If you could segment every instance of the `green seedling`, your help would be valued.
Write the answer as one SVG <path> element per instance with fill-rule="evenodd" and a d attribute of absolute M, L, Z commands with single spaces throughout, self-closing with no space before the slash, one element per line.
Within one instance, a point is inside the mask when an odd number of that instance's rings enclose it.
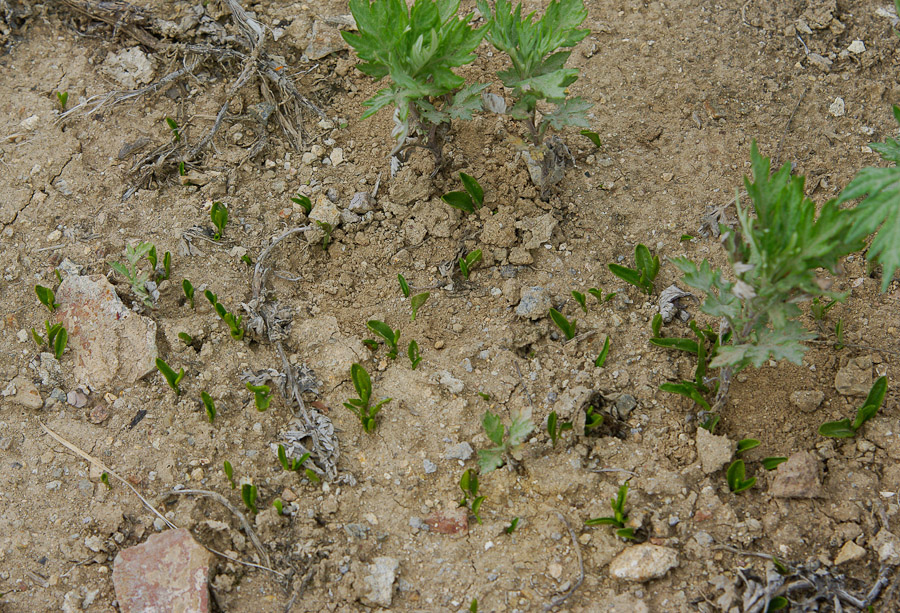
<path fill-rule="evenodd" d="M 175 392 L 176 396 L 182 394 L 179 385 L 185 374 L 184 368 L 181 368 L 177 375 L 175 372 L 162 358 L 156 358 L 155 364 L 157 368 L 164 377 L 168 384 Z"/>
<path fill-rule="evenodd" d="M 480 508 L 486 496 L 479 496 L 478 491 L 479 487 L 478 474 L 471 469 L 467 469 L 460 478 L 459 485 L 463 492 L 463 497 L 459 503 L 459 507 L 467 507 L 475 518 L 478 523 L 482 523 L 480 516 Z"/>
<path fill-rule="evenodd" d="M 393 330 L 385 323 L 379 320 L 371 320 L 367 322 L 367 327 L 374 333 L 382 338 L 387 345 L 389 350 L 387 356 L 390 359 L 396 359 L 398 352 L 398 343 L 401 333 L 401 329 Z"/>
<path fill-rule="evenodd" d="M 479 608 L 478 607 L 478 602 L 477 598 L 473 598 L 470 604 L 469 608 L 469 612 L 472 613 L 478 613 Z"/>
<path fill-rule="evenodd" d="M 786 597 L 782 596 L 775 596 L 770 600 L 768 605 L 766 609 L 766 613 L 772 613 L 783 610 L 787 609 L 790 605 L 790 601 Z M 874 608 L 870 607 L 869 612 L 874 613 Z"/>
<path fill-rule="evenodd" d="M 586 411 L 585 428 L 585 432 L 589 433 L 599 428 L 603 424 L 604 418 L 597 408 L 589 405 Z"/>
<path fill-rule="evenodd" d="M 194 340 L 190 335 L 184 332 L 179 332 L 177 336 L 186 346 L 190 346 L 193 344 Z"/>
<path fill-rule="evenodd" d="M 377 426 L 376 417 L 383 405 L 391 401 L 391 398 L 385 398 L 370 407 L 372 389 L 370 377 L 366 370 L 358 363 L 354 363 L 351 367 L 351 379 L 359 398 L 347 400 L 343 405 L 356 414 L 360 421 L 365 432 L 372 433 Z"/>
<path fill-rule="evenodd" d="M 417 314 L 418 310 L 423 306 L 430 296 L 430 292 L 423 292 L 413 296 L 410 300 L 411 312 L 411 322 L 415 321 Z"/>
<path fill-rule="evenodd" d="M 585 522 L 585 526 L 610 525 L 616 528 L 616 536 L 628 540 L 635 540 L 634 529 L 626 526 L 628 518 L 625 512 L 629 482 L 625 481 L 619 488 L 616 496 L 609 501 L 613 512 L 613 516 L 596 518 L 590 519 Z"/>
<path fill-rule="evenodd" d="M 720 420 L 720 415 L 716 413 L 708 413 L 700 427 L 706 430 L 712 434 L 717 426 Z"/>
<path fill-rule="evenodd" d="M 415 370 L 421 361 L 422 359 L 419 352 L 419 346 L 415 340 L 411 340 L 408 346 L 407 354 L 410 360 L 411 364 L 411 369 Z"/>
<path fill-rule="evenodd" d="M 494 447 L 478 451 L 478 464 L 481 474 L 487 474 L 500 467 L 506 462 L 505 458 L 508 454 L 514 457 L 519 454 L 521 446 L 534 427 L 530 420 L 517 414 L 513 415 L 510 426 L 506 429 L 498 416 L 487 410 L 482 417 L 482 425 L 489 440 L 493 443 Z"/>
<path fill-rule="evenodd" d="M 194 294 L 194 288 L 191 283 L 188 279 L 184 279 L 182 283 L 182 288 L 184 293 L 186 297 L 189 302 L 191 309 L 195 309 Z"/>
<path fill-rule="evenodd" d="M 201 400 L 205 408 L 209 423 L 213 423 L 216 417 L 217 413 L 214 402 L 210 395 L 205 391 L 201 391 Z"/>
<path fill-rule="evenodd" d="M 776 469 L 778 465 L 788 460 L 788 457 L 767 457 L 763 458 L 761 462 L 765 470 L 769 471 Z"/>
<path fill-rule="evenodd" d="M 409 298 L 410 294 L 410 288 L 405 278 L 402 274 L 398 274 L 398 280 L 401 290 L 402 294 L 404 298 Z"/>
<path fill-rule="evenodd" d="M 443 147 L 452 119 L 468 120 L 481 105 L 480 94 L 488 85 L 480 84 L 466 86 L 463 78 L 454 73 L 453 69 L 471 63 L 476 57 L 474 53 L 482 38 L 484 29 L 473 29 L 468 25 L 472 18 L 471 12 L 461 19 L 457 17 L 458 0 L 415 0 L 411 7 L 401 0 L 351 0 L 349 7 L 359 29 L 359 33 L 346 31 L 340 33 L 363 61 L 357 67 L 377 81 L 389 76 L 391 83 L 362 104 L 369 109 L 361 117 L 366 119 L 388 105 L 394 105 L 394 127 L 391 133 L 397 143 L 390 155 L 396 155 L 408 147 L 424 147 L 433 153 L 436 169 L 443 163 Z"/>
<path fill-rule="evenodd" d="M 68 92 L 56 92 L 56 96 L 62 111 L 65 111 L 67 104 L 68 96 Z"/>
<path fill-rule="evenodd" d="M 677 349 L 694 355 L 698 358 L 693 381 L 684 380 L 678 383 L 666 383 L 660 386 L 660 390 L 681 395 L 691 399 L 705 411 L 709 411 L 711 407 L 707 398 L 718 391 L 719 381 L 710 382 L 707 377 L 711 362 L 715 357 L 722 343 L 727 342 L 731 337 L 731 331 L 726 332 L 722 338 L 709 325 L 702 329 L 693 321 L 688 324 L 696 336 L 696 340 L 688 338 L 664 338 L 658 335 L 660 331 L 662 322 L 661 316 L 657 313 L 652 323 L 653 332 L 657 335 L 650 339 L 650 343 L 658 346 Z"/>
<path fill-rule="evenodd" d="M 486 401 L 490 401 L 491 397 L 490 394 L 482 392 L 478 392 L 479 397 Z"/>
<path fill-rule="evenodd" d="M 826 313 L 839 302 L 836 300 L 831 300 L 826 303 L 817 297 L 812 300 L 810 308 L 811 314 L 816 322 L 824 320 Z"/>
<path fill-rule="evenodd" d="M 574 339 L 575 335 L 577 320 L 568 320 L 562 313 L 551 307 L 549 313 L 551 319 L 562 332 L 568 340 Z"/>
<path fill-rule="evenodd" d="M 240 257 L 240 261 L 244 263 L 249 267 L 253 267 L 254 263 L 252 259 L 248 254 L 245 254 Z"/>
<path fill-rule="evenodd" d="M 749 479 L 745 479 L 745 465 L 743 460 L 735 460 L 728 468 L 726 474 L 727 483 L 731 492 L 736 494 L 744 491 L 752 487 L 757 481 L 756 476 Z"/>
<path fill-rule="evenodd" d="M 458 263 L 464 279 L 468 281 L 471 271 L 475 264 L 479 262 L 482 258 L 482 250 L 476 249 L 466 255 L 465 257 L 459 258 Z"/>
<path fill-rule="evenodd" d="M 230 484 L 232 489 L 236 489 L 237 485 L 233 477 L 233 468 L 230 462 L 226 460 L 223 466 L 224 472 Z"/>
<path fill-rule="evenodd" d="M 211 304 L 215 307 L 215 306 L 218 302 L 217 297 L 217 295 L 212 292 L 212 291 L 208 289 L 204 291 L 204 295 Z"/>
<path fill-rule="evenodd" d="M 635 255 L 636 269 L 629 268 L 613 263 L 608 264 L 609 270 L 616 276 L 630 284 L 640 289 L 649 295 L 653 293 L 654 289 L 654 281 L 659 271 L 660 265 L 660 261 L 658 256 L 651 256 L 649 249 L 644 244 L 638 244 L 635 248 Z"/>
<path fill-rule="evenodd" d="M 112 489 L 110 481 L 108 472 L 103 471 L 105 472 L 101 473 L 100 479 L 103 484 L 106 485 L 107 489 L 110 490 Z"/>
<path fill-rule="evenodd" d="M 183 177 L 187 175 L 186 167 L 184 161 L 182 161 L 178 163 L 178 168 L 179 176 Z M 188 182 L 184 184 L 187 185 L 192 185 L 192 183 Z"/>
<path fill-rule="evenodd" d="M 221 202 L 215 201 L 212 205 L 210 212 L 211 221 L 216 229 L 216 233 L 214 235 L 214 240 L 221 240 L 229 216 L 227 207 Z"/>
<path fill-rule="evenodd" d="M 246 507 L 254 514 L 258 513 L 257 503 L 258 489 L 256 485 L 251 483 L 243 483 L 241 487 L 241 497 Z"/>
<path fill-rule="evenodd" d="M 278 444 L 277 455 L 279 462 L 285 471 L 291 472 L 292 471 L 298 471 L 302 466 L 310 457 L 310 452 L 304 453 L 302 457 L 298 458 L 292 458 L 288 459 L 283 445 Z"/>
<path fill-rule="evenodd" d="M 511 520 L 511 522 L 508 526 L 504 528 L 504 532 L 508 535 L 511 535 L 517 528 L 520 518 L 516 517 Z"/>
<path fill-rule="evenodd" d="M 652 338 L 660 338 L 663 321 L 661 313 L 656 313 L 652 319 L 651 324 Z"/>
<path fill-rule="evenodd" d="M 322 247 L 323 251 L 327 251 L 328 246 L 330 243 L 333 230 L 333 226 L 327 222 L 318 220 L 315 220 L 315 222 L 322 230 L 324 234 L 322 241 Z"/>
<path fill-rule="evenodd" d="M 154 247 L 153 243 L 145 242 L 140 242 L 136 246 L 126 245 L 125 254 L 126 264 L 118 262 L 111 262 L 110 267 L 128 280 L 134 294 L 142 301 L 145 306 L 152 308 L 154 304 L 146 287 L 146 283 L 150 280 L 148 272 L 140 269 L 138 265 L 139 261 L 151 251 Z"/>
<path fill-rule="evenodd" d="M 374 339 L 363 339 L 363 344 L 371 351 L 376 352 L 379 346 L 378 342 Z"/>
<path fill-rule="evenodd" d="M 456 191 L 450 192 L 442 196 L 442 200 L 452 207 L 461 210 L 466 213 L 473 213 L 483 206 L 484 196 L 483 189 L 475 178 L 465 173 L 459 173 L 465 191 Z"/>
<path fill-rule="evenodd" d="M 155 245 L 153 244 L 147 254 L 147 258 L 151 265 L 151 272 L 155 277 L 157 281 L 167 280 L 169 278 L 171 271 L 171 253 L 167 250 L 163 257 L 163 267 L 161 271 L 157 271 L 158 258 Z"/>
<path fill-rule="evenodd" d="M 843 319 L 839 318 L 835 326 L 835 335 L 836 341 L 833 347 L 837 350 L 840 350 L 844 348 L 843 335 L 844 330 L 843 327 Z"/>
<path fill-rule="evenodd" d="M 887 390 L 887 376 L 881 376 L 875 381 L 868 394 L 864 403 L 858 410 L 856 417 L 852 422 L 848 419 L 823 423 L 819 429 L 819 435 L 836 438 L 850 438 L 855 436 L 864 423 L 874 417 L 883 403 Z"/>
<path fill-rule="evenodd" d="M 181 136 L 177 122 L 173 119 L 169 117 L 165 117 L 165 121 L 168 126 L 173 134 L 173 138 L 174 142 L 178 142 L 181 140 Z"/>
<path fill-rule="evenodd" d="M 52 326 L 45 319 L 46 339 L 47 347 L 52 350 L 57 360 L 61 357 L 67 343 L 67 331 L 60 322 Z M 45 340 L 34 328 L 31 328 L 32 336 L 39 348 L 44 345 Z"/>
<path fill-rule="evenodd" d="M 515 103 L 508 112 L 511 118 L 525 122 L 535 146 L 543 145 L 543 136 L 550 127 L 558 131 L 567 125 L 588 128 L 586 113 L 592 104 L 580 98 L 568 98 L 568 88 L 578 79 L 578 70 L 563 68 L 572 51 L 559 50 L 573 47 L 590 32 L 586 29 L 576 29 L 588 15 L 582 0 L 555 0 L 550 3 L 543 16 L 535 21 L 535 12 L 522 16 L 522 5 L 513 6 L 509 0 L 497 0 L 493 12 L 486 0 L 478 0 L 477 6 L 489 23 L 485 38 L 496 48 L 510 56 L 512 67 L 497 74 L 505 87 L 511 88 Z M 555 105 L 553 112 L 543 112 L 540 121 L 537 117 L 537 107 L 542 101 Z"/>
<path fill-rule="evenodd" d="M 588 289 L 588 293 L 595 297 L 600 303 L 607 302 L 616 296 L 618 292 L 611 292 L 604 295 L 601 289 L 592 287 Z"/>
<path fill-rule="evenodd" d="M 555 447 L 558 439 L 562 432 L 573 429 L 573 425 L 571 421 L 560 424 L 558 422 L 558 415 L 556 411 L 552 411 L 549 415 L 547 421 L 547 431 L 551 439 L 553 448 Z"/>
<path fill-rule="evenodd" d="M 256 408 L 260 412 L 266 411 L 269 407 L 271 400 L 271 388 L 267 385 L 252 385 L 249 381 L 246 384 L 246 389 L 254 394 L 254 400 Z"/>
<path fill-rule="evenodd" d="M 229 331 L 232 338 L 236 340 L 241 341 L 243 338 L 245 331 L 241 325 L 242 320 L 242 316 L 235 316 L 232 312 L 227 312 L 222 317 L 223 321 L 229 326 Z"/>
<path fill-rule="evenodd" d="M 596 367 L 603 367 L 608 356 L 610 348 L 610 341 L 609 336 L 607 336 L 604 343 L 603 347 L 599 355 L 595 360 L 594 365 Z"/>
<path fill-rule="evenodd" d="M 312 483 L 317 484 L 321 482 L 321 478 L 317 475 L 315 471 L 310 468 L 305 468 L 305 474 L 308 480 Z"/>
<path fill-rule="evenodd" d="M 153 271 L 157 268 L 158 260 L 158 256 L 157 251 L 155 245 L 152 245 L 150 249 L 147 254 L 147 258 L 150 264 Z"/>
<path fill-rule="evenodd" d="M 682 234 L 679 240 L 681 242 L 685 242 L 694 240 L 695 237 L 691 235 L 687 234 Z"/>
<path fill-rule="evenodd" d="M 597 133 L 587 129 L 579 130 L 579 134 L 587 138 L 594 144 L 596 148 L 600 149 L 602 146 L 602 141 Z"/>
<path fill-rule="evenodd" d="M 276 498 L 273 502 L 273 506 L 276 510 L 279 515 L 283 515 L 283 504 L 280 498 Z"/>
<path fill-rule="evenodd" d="M 743 439 L 738 442 L 737 447 L 735 454 L 739 456 L 744 452 L 757 447 L 762 443 L 756 439 Z"/>
<path fill-rule="evenodd" d="M 55 359 L 59 360 L 62 356 L 66 346 L 68 336 L 65 328 L 61 327 L 54 339 L 52 345 Z"/>
<path fill-rule="evenodd" d="M 586 299 L 585 294 L 574 290 L 571 293 L 572 297 L 581 308 L 586 315 L 588 311 L 586 304 Z"/>
<path fill-rule="evenodd" d="M 51 313 L 61 305 L 55 302 L 55 293 L 53 289 L 39 285 L 35 285 L 35 291 L 40 303 L 47 307 Z"/>
<path fill-rule="evenodd" d="M 308 197 L 299 193 L 297 195 L 291 198 L 291 201 L 299 205 L 304 211 L 306 215 L 309 215 L 313 207 L 312 203 L 309 197 Z"/>

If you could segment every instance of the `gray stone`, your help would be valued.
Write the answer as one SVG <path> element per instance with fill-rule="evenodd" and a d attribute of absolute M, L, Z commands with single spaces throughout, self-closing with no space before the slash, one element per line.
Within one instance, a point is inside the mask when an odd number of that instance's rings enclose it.
<path fill-rule="evenodd" d="M 426 474 L 431 474 L 437 471 L 437 467 L 436 464 L 427 459 L 423 459 L 423 467 Z"/>
<path fill-rule="evenodd" d="M 725 436 L 715 436 L 704 428 L 698 428 L 696 435 L 696 446 L 702 469 L 705 474 L 710 474 L 717 471 L 732 459 L 735 448 L 735 444 Z"/>
<path fill-rule="evenodd" d="M 316 61 L 334 53 L 348 48 L 347 44 L 342 38 L 338 29 L 322 21 L 316 20 L 313 24 L 312 31 L 310 35 L 311 39 L 305 49 L 304 54 L 312 61 Z"/>
<path fill-rule="evenodd" d="M 102 71 L 128 89 L 135 89 L 140 85 L 148 84 L 153 80 L 155 72 L 155 61 L 138 47 L 133 47 L 114 53 L 109 53 L 101 66 Z"/>
<path fill-rule="evenodd" d="M 829 72 L 833 64 L 831 60 L 819 54 L 815 53 L 810 53 L 807 58 L 810 64 L 814 65 L 824 72 Z"/>
<path fill-rule="evenodd" d="M 790 397 L 790 401 L 792 405 L 805 412 L 813 412 L 819 407 L 824 400 L 825 396 L 824 392 L 817 390 L 799 390 L 791 393 Z"/>
<path fill-rule="evenodd" d="M 627 420 L 630 414 L 637 405 L 635 398 L 629 394 L 622 394 L 615 400 L 615 409 L 620 419 Z"/>
<path fill-rule="evenodd" d="M 666 547 L 643 543 L 626 548 L 609 563 L 609 574 L 619 579 L 637 582 L 644 582 L 662 577 L 670 570 L 678 566 L 678 555 L 676 550 Z"/>
<path fill-rule="evenodd" d="M 377 207 L 377 203 L 374 197 L 368 192 L 356 192 L 353 196 L 348 206 L 348 210 L 361 215 L 373 210 Z"/>
<path fill-rule="evenodd" d="M 895 566 L 900 565 L 900 539 L 886 528 L 882 528 L 871 543 L 878 556 L 880 563 Z"/>
<path fill-rule="evenodd" d="M 391 607 L 393 587 L 399 567 L 399 560 L 390 557 L 383 556 L 374 558 L 374 563 L 369 565 L 369 574 L 364 580 L 371 590 L 366 595 L 362 596 L 361 601 L 364 605 L 386 607 Z"/>
<path fill-rule="evenodd" d="M 469 443 L 464 441 L 448 448 L 444 454 L 444 458 L 450 460 L 458 460 L 467 461 L 473 454 L 473 448 Z"/>
<path fill-rule="evenodd" d="M 840 394 L 852 396 L 866 396 L 872 385 L 872 360 L 870 356 L 860 356 L 849 360 L 846 365 L 839 369 L 835 377 L 835 388 Z"/>
<path fill-rule="evenodd" d="M 462 392 L 464 388 L 464 385 L 462 381 L 456 378 L 448 371 L 439 371 L 434 375 L 440 385 L 453 394 L 458 394 Z"/>
<path fill-rule="evenodd" d="M 544 287 L 537 286 L 522 288 L 520 300 L 516 310 L 516 314 L 521 317 L 525 317 L 534 320 L 544 317 L 548 315 L 551 304 L 549 293 Z"/>
<path fill-rule="evenodd" d="M 43 405 L 43 400 L 38 390 L 34 384 L 29 378 L 22 376 L 18 376 L 11 381 L 3 391 L 3 396 L 11 396 L 10 400 L 14 403 L 27 408 L 34 409 L 40 409 Z"/>
<path fill-rule="evenodd" d="M 784 498 L 812 498 L 821 496 L 821 485 L 819 477 L 819 467 L 818 462 L 813 455 L 805 451 L 801 451 L 790 456 L 788 460 L 777 467 L 774 477 L 770 485 L 769 491 L 774 496 Z"/>

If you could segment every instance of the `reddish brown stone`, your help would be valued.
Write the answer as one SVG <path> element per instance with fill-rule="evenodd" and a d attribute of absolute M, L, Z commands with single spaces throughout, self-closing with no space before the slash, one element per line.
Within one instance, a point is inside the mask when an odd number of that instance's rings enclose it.
<path fill-rule="evenodd" d="M 195 541 L 188 530 L 176 529 L 152 535 L 142 544 L 120 551 L 115 559 L 113 569 L 113 582 L 121 613 L 147 613 L 153 611 L 177 611 L 181 613 L 209 613 L 208 572 L 210 553 Z"/>
<path fill-rule="evenodd" d="M 440 534 L 463 535 L 467 534 L 468 530 L 468 509 L 465 507 L 460 507 L 450 510 L 439 510 L 435 511 L 425 518 L 426 523 L 432 531 Z"/>

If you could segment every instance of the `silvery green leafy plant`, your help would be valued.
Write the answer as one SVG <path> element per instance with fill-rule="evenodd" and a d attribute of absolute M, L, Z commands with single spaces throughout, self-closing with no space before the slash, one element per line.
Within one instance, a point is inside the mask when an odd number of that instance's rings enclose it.
<path fill-rule="evenodd" d="M 153 243 L 145 242 L 140 242 L 136 246 L 126 245 L 125 256 L 126 264 L 118 262 L 111 262 L 110 267 L 128 280 L 134 294 L 142 301 L 145 306 L 152 308 L 153 302 L 149 292 L 146 287 L 146 283 L 150 280 L 150 273 L 139 268 L 138 263 L 143 257 L 147 256 L 154 247 Z"/>
<path fill-rule="evenodd" d="M 488 449 L 478 450 L 478 464 L 481 474 L 487 474 L 502 466 L 506 461 L 506 455 L 516 453 L 534 427 L 530 419 L 517 414 L 513 416 L 509 427 L 505 428 L 499 416 L 487 410 L 482 418 L 482 425 L 488 438 L 494 446 Z"/>
<path fill-rule="evenodd" d="M 476 57 L 474 52 L 483 37 L 483 29 L 475 29 L 469 25 L 472 15 L 458 18 L 459 0 L 416 0 L 410 7 L 402 0 L 350 0 L 349 7 L 358 27 L 358 32 L 341 32 L 342 36 L 363 61 L 357 68 L 377 81 L 389 76 L 391 83 L 362 104 L 368 108 L 362 117 L 370 117 L 384 107 L 393 106 L 395 126 L 391 136 L 397 141 L 391 155 L 396 155 L 409 146 L 424 147 L 432 152 L 437 169 L 442 164 L 444 140 L 453 119 L 471 119 L 473 111 L 480 109 L 480 92 L 488 86 L 483 84 L 465 85 L 465 80 L 452 69 L 471 63 Z"/>
<path fill-rule="evenodd" d="M 343 405 L 356 414 L 360 421 L 365 432 L 372 433 L 377 426 L 376 417 L 383 405 L 391 401 L 391 398 L 386 398 L 379 401 L 374 405 L 370 406 L 372 391 L 371 380 L 367 371 L 359 363 L 354 363 L 351 367 L 351 379 L 359 398 L 347 400 Z"/>
<path fill-rule="evenodd" d="M 535 19 L 535 12 L 522 16 L 522 3 L 514 8 L 510 0 L 496 0 L 493 12 L 486 0 L 478 0 L 477 5 L 484 17 L 489 20 L 486 38 L 494 47 L 509 56 L 512 67 L 497 74 L 504 86 L 511 88 L 515 102 L 508 112 L 510 116 L 525 123 L 534 146 L 541 146 L 548 129 L 560 130 L 566 126 L 588 127 L 586 112 L 592 105 L 579 97 L 569 97 L 568 88 L 578 79 L 578 70 L 563 68 L 571 53 L 571 49 L 586 36 L 590 30 L 577 28 L 588 15 L 582 0 L 552 0 L 541 19 Z M 550 113 L 539 108 L 540 103 L 549 103 L 555 107 Z"/>

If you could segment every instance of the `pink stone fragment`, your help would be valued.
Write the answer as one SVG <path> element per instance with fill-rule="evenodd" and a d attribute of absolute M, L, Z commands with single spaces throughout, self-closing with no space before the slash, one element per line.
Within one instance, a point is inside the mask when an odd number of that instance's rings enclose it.
<path fill-rule="evenodd" d="M 468 531 L 468 509 L 465 507 L 458 507 L 451 510 L 436 510 L 425 518 L 425 522 L 433 532 L 452 535 L 465 535 Z"/>
<path fill-rule="evenodd" d="M 195 541 L 186 529 L 175 529 L 152 535 L 142 544 L 120 551 L 115 558 L 113 569 L 113 584 L 121 613 L 155 613 L 159 612 L 196 613 L 209 613 L 209 594 L 207 585 L 210 556 L 209 552 Z"/>

